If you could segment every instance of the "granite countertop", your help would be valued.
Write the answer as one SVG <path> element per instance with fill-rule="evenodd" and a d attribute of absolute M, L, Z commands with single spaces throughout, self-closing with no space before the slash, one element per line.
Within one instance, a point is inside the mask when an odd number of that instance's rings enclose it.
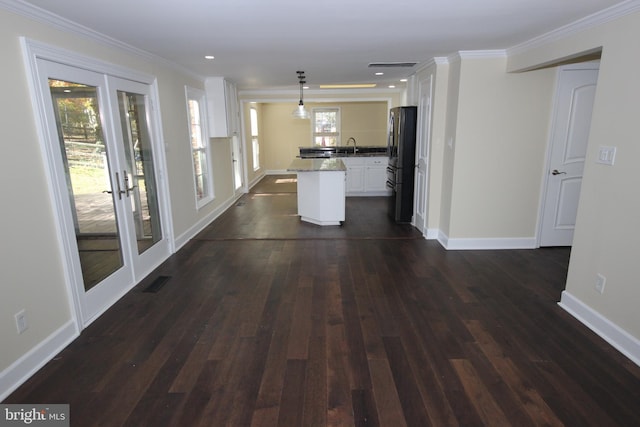
<path fill-rule="evenodd" d="M 345 157 L 362 157 L 387 156 L 387 146 L 361 146 L 357 147 L 351 146 L 338 146 L 322 147 L 316 146 L 308 147 L 300 146 L 299 149 L 301 158 L 322 158 Z"/>
<path fill-rule="evenodd" d="M 343 161 L 338 158 L 295 158 L 289 166 L 287 171 L 303 172 L 326 171 L 346 171 L 346 167 Z"/>

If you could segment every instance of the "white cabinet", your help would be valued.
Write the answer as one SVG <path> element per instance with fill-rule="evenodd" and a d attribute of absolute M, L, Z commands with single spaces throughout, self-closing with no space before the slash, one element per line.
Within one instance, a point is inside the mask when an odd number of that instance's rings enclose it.
<path fill-rule="evenodd" d="M 346 191 L 348 195 L 350 194 L 364 192 L 365 186 L 365 159 L 361 157 L 342 157 L 341 159 L 344 163 L 347 169 L 346 174 Z"/>
<path fill-rule="evenodd" d="M 386 170 L 388 163 L 388 158 L 384 157 L 367 157 L 365 163 L 365 168 L 364 181 L 365 191 L 371 193 L 371 192 L 389 194 L 389 191 L 386 186 L 387 175 Z"/>
<path fill-rule="evenodd" d="M 388 196 L 391 192 L 386 186 L 386 169 L 388 162 L 388 157 L 341 157 L 347 168 L 346 177 L 346 188 L 347 196 Z"/>
<path fill-rule="evenodd" d="M 340 225 L 345 219 L 345 171 L 310 171 L 308 172 L 297 172 L 297 183 L 298 189 L 297 193 L 298 211 L 302 221 L 304 221 L 323 226 L 330 225 Z"/>
<path fill-rule="evenodd" d="M 205 89 L 207 101 L 209 132 L 209 137 L 229 137 L 239 134 L 239 112 L 237 96 L 237 91 L 235 85 L 222 77 L 210 77 L 205 80 Z"/>

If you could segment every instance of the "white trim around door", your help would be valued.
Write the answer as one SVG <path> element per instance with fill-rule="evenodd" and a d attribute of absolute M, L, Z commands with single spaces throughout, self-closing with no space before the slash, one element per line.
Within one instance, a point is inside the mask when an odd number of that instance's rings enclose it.
<path fill-rule="evenodd" d="M 159 110 L 157 81 L 155 77 L 32 40 L 21 38 L 39 139 L 46 170 L 56 223 L 59 246 L 64 257 L 63 267 L 73 319 L 78 332 L 91 323 L 162 262 L 175 250 L 166 169 L 166 162 Z M 113 201 L 114 213 L 118 218 L 117 230 L 109 230 L 115 247 L 119 245 L 121 265 L 115 267 L 113 277 L 102 278 L 100 283 L 89 289 L 83 279 L 78 236 L 78 222 L 76 212 L 71 208 L 75 202 L 69 188 L 68 163 L 61 152 L 60 125 L 60 113 L 53 104 L 55 99 L 64 99 L 64 88 L 54 91 L 50 85 L 52 80 L 67 82 L 72 86 L 68 92 L 85 90 L 86 94 L 79 94 L 75 97 L 90 97 L 100 110 L 99 125 L 101 129 L 106 161 L 105 171 L 109 174 L 103 193 L 108 193 Z M 140 205 L 139 196 L 134 204 L 134 195 L 140 176 L 130 170 L 133 163 L 141 164 L 139 151 L 123 149 L 122 134 L 131 131 L 123 117 L 122 104 L 127 96 L 136 102 L 140 117 L 134 128 L 140 124 L 146 128 L 135 130 L 137 138 L 146 137 L 147 157 L 154 160 L 148 166 L 154 186 L 153 202 L 157 204 L 156 218 L 151 219 L 156 230 L 162 229 L 152 242 L 143 247 L 139 244 L 142 237 L 136 238 L 134 221 L 140 222 L 140 216 L 135 207 Z M 143 195 L 145 207 L 148 199 Z"/>

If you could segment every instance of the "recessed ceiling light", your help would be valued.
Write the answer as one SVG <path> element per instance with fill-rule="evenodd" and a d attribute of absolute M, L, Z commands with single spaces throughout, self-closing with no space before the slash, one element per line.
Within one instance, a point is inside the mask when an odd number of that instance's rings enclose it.
<path fill-rule="evenodd" d="M 395 85 L 389 85 L 388 88 L 392 88 L 391 89 L 395 88 Z"/>
<path fill-rule="evenodd" d="M 404 78 L 399 81 L 403 82 L 407 82 L 409 80 L 406 78 Z"/>
<path fill-rule="evenodd" d="M 371 88 L 376 87 L 376 84 L 327 84 L 318 86 L 322 89 L 343 89 L 364 88 Z"/>
<path fill-rule="evenodd" d="M 376 72 L 375 75 L 377 76 L 381 76 L 385 74 L 382 72 Z"/>
<path fill-rule="evenodd" d="M 212 60 L 214 59 L 214 56 L 212 55 L 207 55 L 206 54 L 205 59 Z"/>

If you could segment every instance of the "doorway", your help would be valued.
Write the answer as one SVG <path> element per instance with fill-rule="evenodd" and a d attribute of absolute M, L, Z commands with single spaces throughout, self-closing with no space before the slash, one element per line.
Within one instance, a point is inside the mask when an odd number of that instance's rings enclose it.
<path fill-rule="evenodd" d="M 232 160 L 233 172 L 234 194 L 238 196 L 244 193 L 244 171 L 243 173 L 244 158 L 239 137 L 234 134 L 231 138 L 231 148 Z"/>
<path fill-rule="evenodd" d="M 428 204 L 429 196 L 428 192 L 429 178 L 429 156 L 431 136 L 432 100 L 433 74 L 429 74 L 425 79 L 419 81 L 419 95 L 418 112 L 415 180 L 414 205 L 414 225 L 426 238 L 428 233 Z"/>
<path fill-rule="evenodd" d="M 598 74 L 598 63 L 584 63 L 561 67 L 559 71 L 552 120 L 548 164 L 545 191 L 543 201 L 539 239 L 540 246 L 571 246 L 572 244 L 584 166 L 587 150 L 593 105 L 595 96 Z"/>
<path fill-rule="evenodd" d="M 151 107 L 152 87 L 150 83 L 144 83 L 65 64 L 36 56 L 33 66 L 38 112 L 41 118 L 43 139 L 65 258 L 65 264 L 76 309 L 77 323 L 85 327 L 171 254 L 169 234 L 166 230 L 167 217 L 162 200 L 164 193 L 158 184 L 159 144 L 154 132 L 157 120 Z"/>

